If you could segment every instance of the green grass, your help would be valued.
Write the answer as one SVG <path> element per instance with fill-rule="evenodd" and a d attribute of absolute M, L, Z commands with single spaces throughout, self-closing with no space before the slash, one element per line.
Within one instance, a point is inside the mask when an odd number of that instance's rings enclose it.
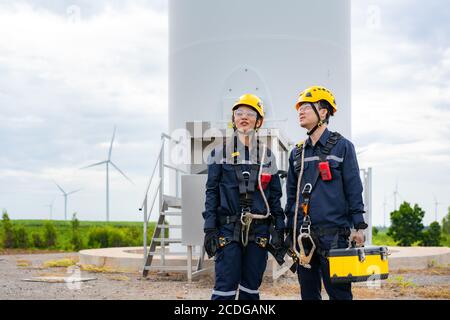
<path fill-rule="evenodd" d="M 383 229 L 385 230 L 379 230 L 378 234 L 377 235 L 373 234 L 372 237 L 372 243 L 373 245 L 384 246 L 395 246 L 397 245 L 395 241 L 389 236 L 387 234 L 387 229 Z"/>
<path fill-rule="evenodd" d="M 398 244 L 391 237 L 387 235 L 387 228 L 383 229 L 379 229 L 379 231 L 377 235 L 373 234 L 372 241 L 373 245 L 377 245 L 382 246 L 380 245 L 389 246 L 397 246 Z M 450 235 L 448 234 L 442 234 L 441 246 L 443 246 L 450 247 Z M 419 246 L 420 241 L 413 243 L 412 247 L 413 246 Z"/>
<path fill-rule="evenodd" d="M 89 248 L 88 242 L 89 234 L 93 229 L 105 227 L 109 229 L 120 230 L 126 236 L 127 246 L 141 246 L 143 242 L 143 226 L 142 222 L 112 222 L 90 221 L 80 221 L 79 233 L 83 243 L 83 249 Z M 46 249 L 56 249 L 60 250 L 71 251 L 72 247 L 71 242 L 72 232 L 71 221 L 52 220 L 57 232 L 57 245 L 52 248 L 43 248 Z M 35 233 L 39 234 L 43 239 L 44 233 L 44 225 L 48 220 L 10 220 L 15 228 L 22 226 L 25 228 L 30 243 L 29 248 L 33 248 L 32 241 L 32 234 Z M 150 222 L 148 226 L 148 242 L 150 242 L 155 226 L 155 222 Z M 3 238 L 1 227 L 0 230 L 0 239 Z M 0 243 L 0 247 L 2 247 L 2 243 Z"/>

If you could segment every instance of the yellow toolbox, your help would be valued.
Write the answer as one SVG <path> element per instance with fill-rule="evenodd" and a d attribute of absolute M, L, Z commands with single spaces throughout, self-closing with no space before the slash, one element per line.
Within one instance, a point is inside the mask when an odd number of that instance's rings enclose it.
<path fill-rule="evenodd" d="M 334 283 L 359 282 L 363 281 L 374 280 L 387 279 L 389 274 L 388 261 L 388 251 L 387 247 L 363 247 L 359 248 L 351 247 L 346 249 L 330 249 L 328 256 L 331 282 Z"/>

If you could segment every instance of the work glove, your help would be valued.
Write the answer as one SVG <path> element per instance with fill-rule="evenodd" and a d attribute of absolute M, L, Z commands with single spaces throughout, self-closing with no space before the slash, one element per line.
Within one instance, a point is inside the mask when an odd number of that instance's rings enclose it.
<path fill-rule="evenodd" d="M 284 231 L 283 229 L 279 230 L 276 229 L 275 231 L 277 235 L 277 237 L 276 238 L 272 237 L 271 239 L 271 243 L 274 248 L 280 248 L 285 245 L 284 244 L 285 237 L 284 236 Z"/>
<path fill-rule="evenodd" d="M 219 240 L 218 239 L 219 233 L 217 229 L 216 228 L 212 228 L 210 229 L 205 229 L 204 246 L 205 250 L 209 258 L 211 258 L 216 255 L 215 254 L 217 250 L 219 244 Z"/>
<path fill-rule="evenodd" d="M 364 230 L 360 229 L 355 231 L 353 230 L 350 235 L 349 238 L 350 243 L 351 243 L 356 245 L 356 247 L 360 247 L 364 246 L 365 239 Z"/>

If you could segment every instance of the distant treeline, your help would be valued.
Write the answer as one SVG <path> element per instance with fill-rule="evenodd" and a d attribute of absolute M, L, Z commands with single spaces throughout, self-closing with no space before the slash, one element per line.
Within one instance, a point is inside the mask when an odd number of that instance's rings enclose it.
<path fill-rule="evenodd" d="M 103 222 L 79 221 L 74 213 L 71 221 L 27 220 L 10 220 L 7 212 L 4 210 L 0 228 L 0 248 L 7 249 L 38 249 L 72 251 L 77 251 L 82 249 L 95 248 L 139 246 L 143 246 L 143 227 L 142 222 Z M 155 223 L 149 223 L 148 228 L 148 243 L 150 243 L 155 227 Z"/>

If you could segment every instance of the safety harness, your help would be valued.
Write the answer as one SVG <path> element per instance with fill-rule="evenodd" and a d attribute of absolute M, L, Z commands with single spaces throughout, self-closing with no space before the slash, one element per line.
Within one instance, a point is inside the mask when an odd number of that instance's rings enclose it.
<path fill-rule="evenodd" d="M 263 143 L 262 146 L 263 152 L 261 162 L 260 159 L 260 141 L 256 138 L 256 148 L 257 152 L 256 159 L 256 163 L 248 164 L 250 170 L 245 170 L 242 163 L 238 163 L 238 157 L 240 154 L 237 148 L 238 138 L 236 134 L 234 137 L 233 152 L 231 155 L 233 159 L 233 167 L 238 181 L 239 193 L 239 199 L 240 213 L 235 215 L 218 217 L 220 225 L 234 223 L 233 240 L 223 237 L 219 237 L 219 247 L 223 247 L 232 241 L 241 242 L 245 248 L 249 241 L 255 241 L 261 247 L 265 248 L 268 242 L 268 238 L 264 237 L 255 237 L 253 230 L 252 225 L 266 224 L 269 225 L 269 231 L 272 237 L 277 237 L 274 226 L 274 222 L 270 212 L 270 208 L 264 192 L 263 182 L 267 185 L 271 178 L 262 182 L 262 169 L 266 152 L 270 158 L 270 152 Z M 265 215 L 252 213 L 253 199 L 257 186 L 265 203 L 267 211 Z M 226 144 L 224 140 L 223 151 L 223 156 L 226 160 Z"/>
<path fill-rule="evenodd" d="M 306 144 L 302 142 L 298 144 L 294 157 L 295 161 L 295 171 L 299 173 L 297 184 L 296 202 L 292 237 L 293 250 L 298 256 L 298 263 L 305 268 L 311 268 L 310 262 L 316 249 L 320 255 L 327 253 L 319 247 L 318 237 L 332 233 L 336 236 L 333 242 L 333 246 L 337 245 L 338 236 L 344 231 L 339 228 L 332 228 L 328 229 L 318 228 L 312 228 L 311 223 L 311 219 L 309 213 L 309 206 L 311 195 L 320 175 L 323 181 L 327 181 L 332 179 L 328 163 L 327 158 L 333 148 L 342 137 L 338 132 L 332 132 L 326 142 L 325 146 L 319 150 L 319 163 L 317 172 L 311 182 L 305 183 L 302 192 L 302 200 L 303 222 L 301 227 L 299 236 L 296 238 L 297 226 L 297 220 L 299 205 L 299 198 L 304 168 L 304 152 Z M 300 251 L 299 253 L 296 248 L 296 242 L 299 245 Z"/>

